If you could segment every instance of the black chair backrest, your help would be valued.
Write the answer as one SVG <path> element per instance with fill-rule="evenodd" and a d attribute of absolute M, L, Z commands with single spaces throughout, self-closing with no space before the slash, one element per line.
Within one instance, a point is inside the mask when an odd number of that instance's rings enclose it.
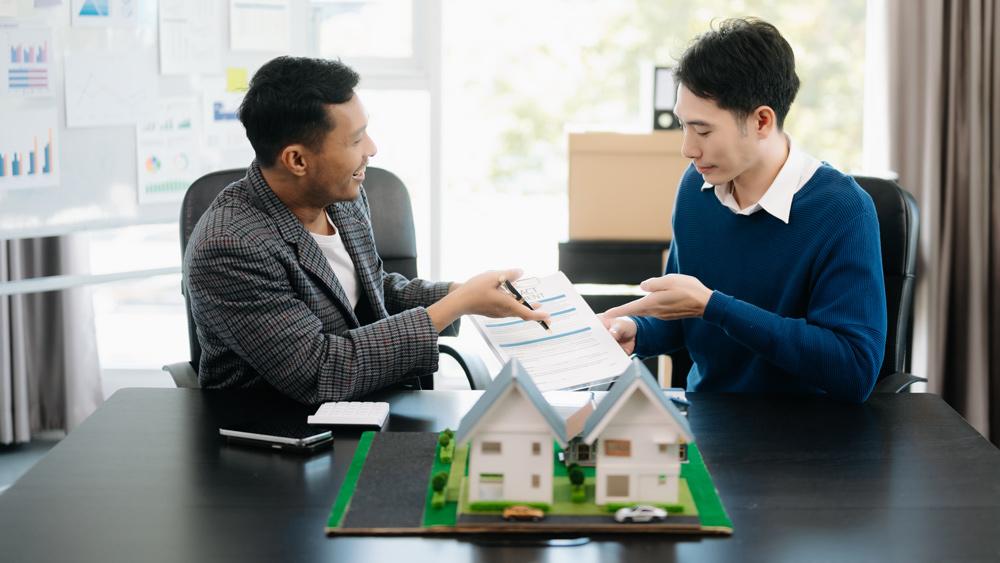
<path fill-rule="evenodd" d="M 364 186 L 371 210 L 373 232 L 377 251 L 383 262 L 385 271 L 399 273 L 409 278 L 416 278 L 417 268 L 415 230 L 410 199 L 405 186 L 399 178 L 387 170 L 368 166 Z M 246 175 L 246 168 L 214 172 L 201 177 L 188 188 L 181 207 L 180 222 L 180 238 L 182 257 L 195 225 L 223 189 Z M 188 325 L 192 367 L 198 372 L 201 352 L 188 298 L 185 294 L 185 302 Z"/>
<path fill-rule="evenodd" d="M 885 357 L 879 373 L 879 380 L 895 373 L 909 371 L 912 334 L 913 303 L 916 274 L 919 227 L 919 213 L 914 197 L 892 180 L 862 176 L 853 176 L 859 185 L 870 195 L 875 204 L 879 222 L 882 259 L 886 293 L 887 313 L 887 329 Z"/>

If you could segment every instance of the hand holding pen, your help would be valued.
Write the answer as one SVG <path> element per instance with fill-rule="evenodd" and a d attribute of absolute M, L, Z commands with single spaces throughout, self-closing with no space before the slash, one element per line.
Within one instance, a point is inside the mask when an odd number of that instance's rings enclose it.
<path fill-rule="evenodd" d="M 505 290 L 520 303 L 530 310 L 535 310 L 520 293 L 510 281 L 506 277 L 500 276 L 500 282 L 501 288 Z M 551 329 L 545 321 L 539 320 L 538 323 L 547 331 Z"/>

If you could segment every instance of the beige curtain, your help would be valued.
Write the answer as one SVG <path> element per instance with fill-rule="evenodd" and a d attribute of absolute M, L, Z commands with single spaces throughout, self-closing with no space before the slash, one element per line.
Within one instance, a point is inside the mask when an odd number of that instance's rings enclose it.
<path fill-rule="evenodd" d="M 41 293 L 0 296 L 0 444 L 28 442 L 34 433 L 53 430 L 70 430 L 81 422 L 99 406 L 103 398 L 97 352 L 93 311 L 89 287 Z M 5 241 L 0 240 L 0 283 L 53 275 L 84 273 L 87 268 L 87 251 L 84 243 L 73 237 L 51 237 Z"/>
<path fill-rule="evenodd" d="M 941 395 L 983 434 L 1000 444 L 1000 186 L 1000 65 L 998 36 L 1000 20 L 995 0 L 888 0 L 890 166 L 899 172 L 900 183 L 914 194 L 921 208 L 920 261 L 918 275 L 914 371 L 929 378 L 929 390 Z"/>

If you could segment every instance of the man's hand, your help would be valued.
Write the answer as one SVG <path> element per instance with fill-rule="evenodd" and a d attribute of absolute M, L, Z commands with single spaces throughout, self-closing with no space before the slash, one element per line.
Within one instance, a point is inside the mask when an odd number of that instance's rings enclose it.
<path fill-rule="evenodd" d="M 634 352 L 637 329 L 636 323 L 630 318 L 626 317 L 612 317 L 607 315 L 607 313 L 603 313 L 596 316 L 601 320 L 605 327 L 627 355 L 631 355 Z"/>
<path fill-rule="evenodd" d="M 524 273 L 518 269 L 489 271 L 478 275 L 461 284 L 452 284 L 447 295 L 426 309 L 432 321 L 439 332 L 464 314 L 477 314 L 493 318 L 514 317 L 532 321 L 550 321 L 550 314 L 541 310 L 530 310 L 500 288 L 501 279 L 518 280 Z"/>
<path fill-rule="evenodd" d="M 664 276 L 645 280 L 639 287 L 650 294 L 631 302 L 608 310 L 602 315 L 612 318 L 631 315 L 655 317 L 664 320 L 671 320 L 703 316 L 707 304 L 712 294 L 712 290 L 708 289 L 695 277 L 679 274 L 669 274 Z"/>

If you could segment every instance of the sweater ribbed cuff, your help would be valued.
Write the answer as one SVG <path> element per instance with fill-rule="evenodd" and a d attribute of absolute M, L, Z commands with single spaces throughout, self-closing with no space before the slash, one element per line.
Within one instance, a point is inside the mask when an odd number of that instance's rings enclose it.
<path fill-rule="evenodd" d="M 702 318 L 707 322 L 722 328 L 727 316 L 728 309 L 734 298 L 719 291 L 714 291 L 707 304 Z"/>

